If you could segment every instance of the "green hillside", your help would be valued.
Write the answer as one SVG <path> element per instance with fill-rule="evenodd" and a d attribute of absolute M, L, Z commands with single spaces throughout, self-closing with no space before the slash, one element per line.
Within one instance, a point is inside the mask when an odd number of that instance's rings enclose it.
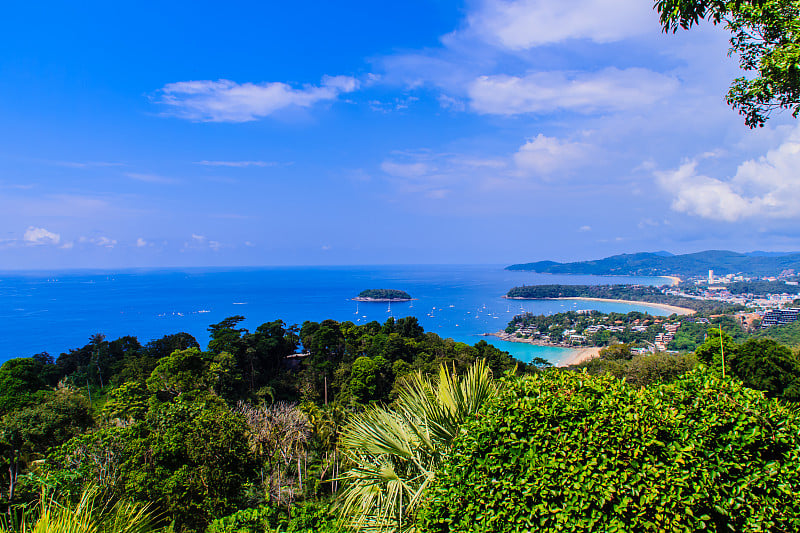
<path fill-rule="evenodd" d="M 686 277 L 695 276 L 704 276 L 711 270 L 720 275 L 742 273 L 753 275 L 775 275 L 786 269 L 800 270 L 800 253 L 788 253 L 780 255 L 766 254 L 757 252 L 747 253 L 740 253 L 729 251 L 712 250 L 680 255 L 669 255 L 663 252 L 648 252 L 617 255 L 598 260 L 563 263 L 544 261 L 510 265 L 507 270 L 528 271 L 558 274 L 633 275 L 649 276 L 674 275 Z"/>

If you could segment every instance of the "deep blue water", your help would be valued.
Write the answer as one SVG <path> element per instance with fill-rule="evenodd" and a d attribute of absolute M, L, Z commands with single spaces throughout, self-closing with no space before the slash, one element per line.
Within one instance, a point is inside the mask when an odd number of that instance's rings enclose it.
<path fill-rule="evenodd" d="M 524 311 L 544 314 L 576 309 L 628 312 L 634 309 L 664 315 L 653 307 L 603 302 L 563 301 L 508 301 L 501 298 L 509 288 L 522 284 L 560 283 L 581 284 L 625 283 L 664 284 L 663 278 L 649 278 L 547 275 L 506 271 L 500 266 L 403 266 L 239 268 L 213 269 L 131 270 L 112 273 L 90 271 L 11 273 L 0 274 L 0 362 L 45 351 L 55 355 L 86 344 L 91 334 L 104 333 L 110 340 L 125 335 L 136 335 L 142 343 L 180 330 L 194 335 L 203 346 L 207 343 L 207 326 L 233 315 L 245 315 L 244 327 L 253 330 L 263 322 L 281 319 L 288 324 L 331 319 L 361 323 L 376 320 L 382 323 L 389 317 L 416 316 L 425 330 L 471 344 L 481 341 L 480 333 L 503 330 L 514 315 Z M 526 361 L 537 355 L 557 364 L 568 352 L 563 349 L 504 342 L 490 336 L 484 339 Z M 352 302 L 351 298 L 367 288 L 393 288 L 408 291 L 417 301 L 393 304 Z"/>

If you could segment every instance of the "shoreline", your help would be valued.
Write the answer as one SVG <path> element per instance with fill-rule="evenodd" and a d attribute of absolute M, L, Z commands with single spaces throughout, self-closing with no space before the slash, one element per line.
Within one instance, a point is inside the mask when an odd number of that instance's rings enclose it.
<path fill-rule="evenodd" d="M 529 344 L 537 346 L 559 348 L 570 350 L 572 353 L 558 363 L 557 367 L 563 367 L 578 364 L 582 362 L 598 356 L 602 348 L 594 346 L 582 346 L 576 347 L 572 345 L 552 343 L 543 341 L 537 339 L 521 338 L 516 337 L 503 331 L 499 331 L 494 333 L 484 333 L 483 336 L 494 336 L 504 341 L 509 342 Z"/>
<path fill-rule="evenodd" d="M 591 301 L 608 302 L 641 305 L 663 309 L 672 311 L 676 314 L 683 316 L 696 314 L 696 311 L 692 309 L 666 304 L 628 300 L 584 297 L 573 297 L 571 298 L 556 298 L 559 300 L 572 300 Z"/>
<path fill-rule="evenodd" d="M 659 276 L 659 277 L 668 279 L 672 281 L 672 285 L 674 286 L 678 286 L 682 281 L 681 277 L 670 275 L 665 275 L 663 276 Z"/>
<path fill-rule="evenodd" d="M 682 316 L 696 314 L 696 311 L 692 309 L 666 304 L 628 300 L 584 297 L 570 297 L 548 298 L 528 298 L 503 296 L 503 298 L 511 300 L 527 300 L 531 301 L 540 300 L 568 300 L 591 301 L 629 304 L 646 306 L 658 308 L 670 311 Z"/>

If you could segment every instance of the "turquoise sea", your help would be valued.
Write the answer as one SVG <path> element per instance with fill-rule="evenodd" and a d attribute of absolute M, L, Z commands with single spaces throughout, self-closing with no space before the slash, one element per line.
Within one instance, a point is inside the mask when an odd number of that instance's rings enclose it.
<path fill-rule="evenodd" d="M 206 327 L 234 314 L 246 316 L 243 326 L 252 330 L 263 322 L 281 319 L 288 324 L 331 319 L 361 323 L 376 320 L 383 323 L 388 317 L 416 316 L 426 330 L 470 344 L 483 339 L 527 362 L 536 355 L 557 364 L 569 353 L 566 349 L 505 342 L 493 337 L 480 337 L 482 333 L 503 330 L 514 315 L 526 311 L 543 315 L 577 308 L 624 312 L 636 310 L 665 315 L 654 307 L 605 302 L 567 301 L 506 301 L 502 297 L 510 287 L 523 284 L 599 284 L 616 283 L 665 284 L 664 278 L 611 277 L 551 275 L 505 271 L 501 265 L 407 265 L 399 266 L 136 269 L 121 271 L 8 272 L 0 274 L 0 362 L 45 351 L 55 355 L 85 345 L 92 334 L 102 333 L 111 339 L 134 334 L 143 343 L 170 333 L 189 332 L 204 346 L 208 340 Z M 408 291 L 416 300 L 405 303 L 356 303 L 350 299 L 367 288 L 390 288 Z"/>

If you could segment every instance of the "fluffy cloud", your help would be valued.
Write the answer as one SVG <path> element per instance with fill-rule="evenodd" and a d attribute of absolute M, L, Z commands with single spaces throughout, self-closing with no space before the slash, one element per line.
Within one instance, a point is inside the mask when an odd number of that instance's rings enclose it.
<path fill-rule="evenodd" d="M 514 156 L 514 160 L 520 171 L 529 172 L 539 175 L 549 175 L 556 171 L 577 166 L 581 164 L 587 160 L 591 149 L 587 144 L 570 142 L 539 134 L 537 137 L 525 143 Z"/>
<path fill-rule="evenodd" d="M 225 245 L 218 241 L 213 240 L 209 240 L 206 236 L 192 233 L 190 242 L 185 242 L 183 248 L 180 250 L 183 252 L 189 250 L 195 250 L 210 249 L 216 252 L 220 251 Z"/>
<path fill-rule="evenodd" d="M 648 106 L 675 91 L 678 86 L 677 81 L 671 77 L 641 68 L 618 69 L 612 67 L 601 71 L 588 73 L 540 72 L 521 77 L 504 75 L 482 76 L 472 82 L 468 90 L 471 108 L 479 113 L 488 114 L 509 115 L 525 113 L 551 113 L 558 110 L 567 110 L 583 113 L 591 113 L 601 111 L 617 111 Z"/>
<path fill-rule="evenodd" d="M 146 247 L 148 244 L 148 242 L 144 239 L 140 237 L 138 237 L 136 242 L 136 246 L 141 248 L 142 247 Z"/>
<path fill-rule="evenodd" d="M 800 126 L 790 133 L 780 146 L 757 159 L 746 161 L 739 165 L 736 173 L 731 179 L 725 180 L 707 176 L 697 172 L 698 160 L 685 161 L 678 169 L 655 172 L 656 179 L 663 189 L 672 196 L 672 209 L 710 219 L 732 222 L 749 217 L 788 218 L 800 215 Z"/>
<path fill-rule="evenodd" d="M 26 245 L 32 246 L 45 245 L 58 245 L 61 239 L 60 235 L 49 231 L 44 228 L 39 228 L 31 226 L 30 225 L 24 234 L 23 239 Z"/>
<path fill-rule="evenodd" d="M 105 236 L 93 237 L 91 238 L 83 236 L 79 240 L 80 243 L 88 243 L 93 244 L 99 247 L 112 248 L 117 245 L 118 241 L 116 239 L 112 239 Z"/>
<path fill-rule="evenodd" d="M 571 0 L 565 3 L 549 0 L 486 0 L 469 17 L 469 27 L 485 40 L 496 45 L 514 50 L 526 49 L 542 45 L 561 42 L 570 39 L 586 39 L 599 43 L 611 42 L 646 33 L 658 33 L 658 18 L 652 7 L 652 3 L 639 0 Z"/>
<path fill-rule="evenodd" d="M 341 94 L 351 92 L 357 89 L 359 84 L 356 79 L 346 76 L 325 76 L 319 86 L 306 85 L 300 88 L 295 88 L 283 82 L 247 83 L 240 84 L 229 80 L 207 80 L 175 82 L 167 84 L 159 92 L 159 103 L 169 106 L 175 116 L 191 120 L 218 122 L 243 122 L 257 120 L 268 116 L 280 110 L 293 107 L 308 108 L 319 102 L 334 100 Z"/>

